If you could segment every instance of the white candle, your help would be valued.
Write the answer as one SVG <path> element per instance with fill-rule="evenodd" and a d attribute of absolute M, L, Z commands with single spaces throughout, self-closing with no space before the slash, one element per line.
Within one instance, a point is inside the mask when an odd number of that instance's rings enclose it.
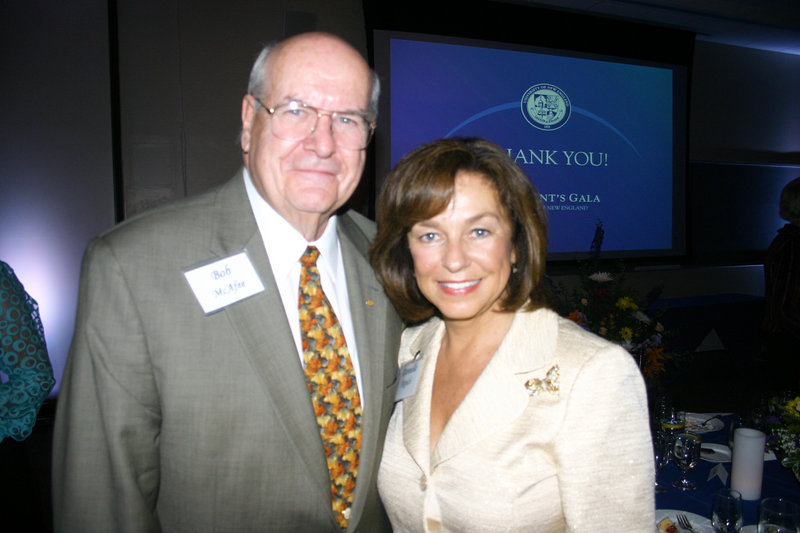
<path fill-rule="evenodd" d="M 763 432 L 748 428 L 737 428 L 734 433 L 732 460 L 731 488 L 740 492 L 743 500 L 759 500 L 761 492 L 765 444 L 766 437 Z"/>

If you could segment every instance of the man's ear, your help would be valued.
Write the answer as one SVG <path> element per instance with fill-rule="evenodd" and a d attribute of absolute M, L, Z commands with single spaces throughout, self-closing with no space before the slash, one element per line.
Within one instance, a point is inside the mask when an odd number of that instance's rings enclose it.
<path fill-rule="evenodd" d="M 241 116 L 242 128 L 240 140 L 242 151 L 245 153 L 249 152 L 251 138 L 251 134 L 253 123 L 256 117 L 257 103 L 252 95 L 247 94 L 243 98 L 242 103 Z"/>

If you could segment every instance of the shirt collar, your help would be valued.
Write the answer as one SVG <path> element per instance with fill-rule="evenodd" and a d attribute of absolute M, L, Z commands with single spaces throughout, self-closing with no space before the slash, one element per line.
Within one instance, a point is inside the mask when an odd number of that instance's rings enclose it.
<path fill-rule="evenodd" d="M 298 263 L 307 246 L 312 245 L 317 247 L 320 252 L 318 263 L 320 267 L 320 271 L 329 273 L 335 281 L 338 277 L 338 270 L 340 251 L 337 230 L 337 219 L 335 215 L 331 216 L 321 237 L 313 242 L 307 242 L 300 232 L 281 216 L 258 192 L 246 167 L 243 170 L 246 192 L 260 232 L 275 278 L 289 275 L 291 271 Z"/>

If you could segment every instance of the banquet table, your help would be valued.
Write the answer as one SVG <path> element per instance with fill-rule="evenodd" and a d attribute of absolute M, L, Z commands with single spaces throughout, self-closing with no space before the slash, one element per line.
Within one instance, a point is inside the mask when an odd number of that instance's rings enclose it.
<path fill-rule="evenodd" d="M 697 489 L 692 491 L 681 491 L 671 484 L 681 476 L 681 471 L 672 460 L 663 468 L 657 477 L 658 481 L 667 488 L 666 492 L 656 493 L 656 509 L 671 509 L 685 511 L 710 518 L 714 494 L 719 488 L 730 487 L 731 462 L 713 462 L 701 459 L 696 466 L 687 472 L 687 478 L 697 484 Z M 761 498 L 772 497 L 782 497 L 800 504 L 800 485 L 789 468 L 784 467 L 774 458 L 764 462 Z M 699 434 L 704 444 L 708 443 L 728 445 L 730 424 L 739 417 L 728 414 L 719 417 L 723 424 L 716 423 L 715 427 L 723 426 L 717 430 Z M 744 500 L 743 503 L 744 525 L 757 524 L 759 501 Z M 719 464 L 723 466 L 729 476 L 724 484 L 718 476 L 708 479 L 713 468 Z M 715 413 L 704 413 L 698 417 L 711 416 Z"/>

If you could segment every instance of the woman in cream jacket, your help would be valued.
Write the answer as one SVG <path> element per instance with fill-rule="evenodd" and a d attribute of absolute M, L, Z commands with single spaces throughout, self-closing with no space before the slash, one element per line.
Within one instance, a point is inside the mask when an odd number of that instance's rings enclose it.
<path fill-rule="evenodd" d="M 447 139 L 426 144 L 404 158 L 388 177 L 381 194 L 378 212 L 378 233 L 371 252 L 372 263 L 399 312 L 414 325 L 404 333 L 399 355 L 401 375 L 396 406 L 389 426 L 378 482 L 380 494 L 396 532 L 437 531 L 534 531 L 538 532 L 585 531 L 643 532 L 654 530 L 653 460 L 643 380 L 631 356 L 620 347 L 590 333 L 547 309 L 541 285 L 546 252 L 546 220 L 544 207 L 527 178 L 500 147 L 479 139 Z"/>

